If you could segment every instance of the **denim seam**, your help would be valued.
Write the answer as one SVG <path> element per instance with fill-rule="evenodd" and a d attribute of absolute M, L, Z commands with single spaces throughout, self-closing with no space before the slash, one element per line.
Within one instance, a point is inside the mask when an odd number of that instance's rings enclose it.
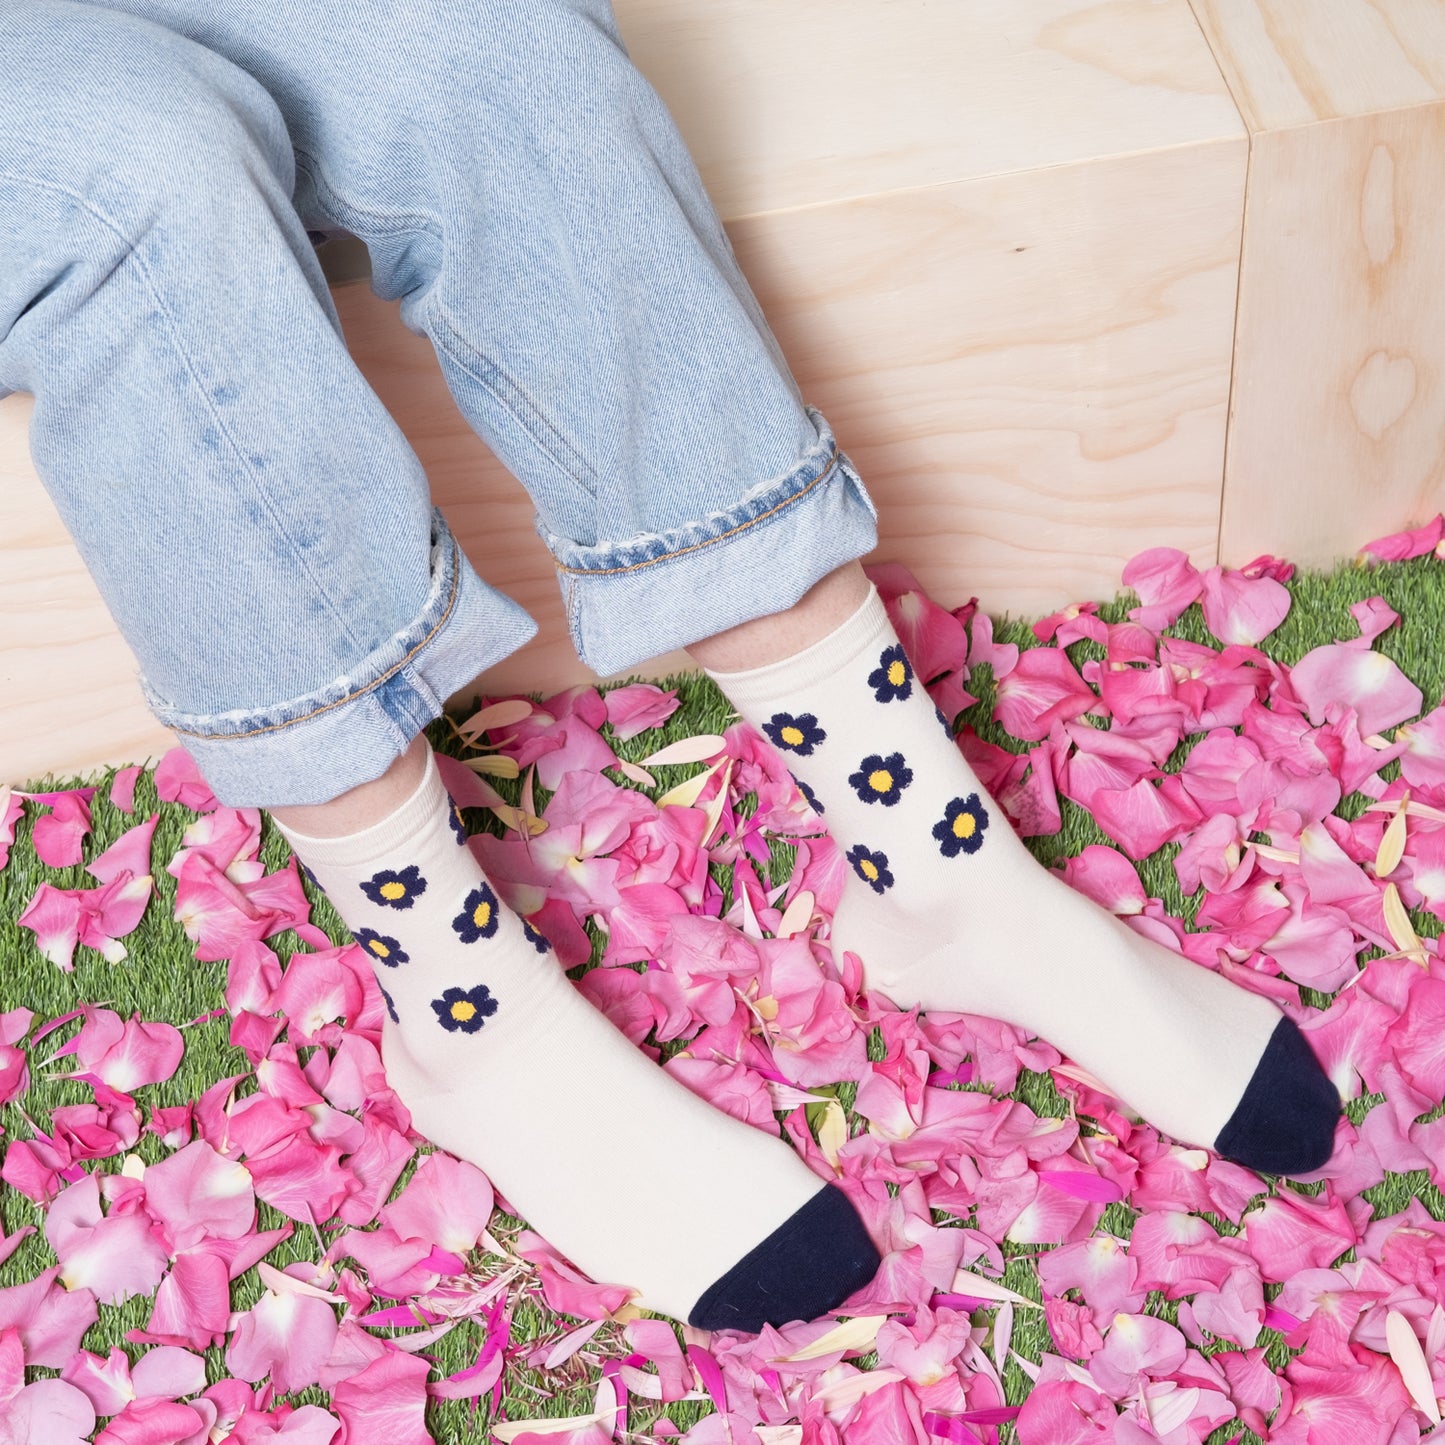
<path fill-rule="evenodd" d="M 567 441 L 524 391 L 497 363 L 469 343 L 442 306 L 434 285 L 424 308 L 433 344 L 494 398 L 551 463 L 591 499 L 595 497 L 595 470 Z M 420 231 L 432 236 L 445 248 L 445 239 L 441 226 L 432 218 L 421 213 L 387 214 L 364 209 L 342 198 L 325 177 L 318 163 L 308 153 L 296 150 L 297 164 L 313 182 L 318 199 L 326 207 L 334 221 L 365 240 L 367 231 L 388 236 Z M 456 352 L 461 350 L 507 382 L 509 397 Z M 443 327 L 453 346 L 444 345 L 437 334 Z M 568 463 L 555 453 L 559 451 L 572 460 Z"/>
<path fill-rule="evenodd" d="M 440 241 L 442 237 L 441 228 L 435 219 L 423 213 L 395 212 L 389 213 L 369 211 L 344 199 L 326 179 L 318 161 L 307 152 L 293 147 L 298 168 L 306 172 L 316 189 L 318 199 L 326 203 L 334 223 L 357 235 L 364 234 L 353 227 L 353 220 L 359 219 L 376 231 L 394 235 L 408 231 L 424 231 Z"/>
<path fill-rule="evenodd" d="M 129 259 L 135 263 L 146 287 L 167 324 L 171 342 L 204 401 L 204 405 L 218 431 L 226 440 L 235 458 L 251 481 L 253 491 L 260 499 L 278 532 L 290 549 L 293 561 L 323 601 L 344 636 L 355 645 L 360 646 L 347 618 L 320 583 L 277 514 L 270 494 L 227 427 L 198 375 L 194 364 L 180 337 L 180 328 L 143 257 L 116 220 L 86 198 L 68 187 L 9 171 L 0 171 L 0 180 L 12 180 L 64 195 L 121 239 L 126 250 L 118 265 Z"/>
<path fill-rule="evenodd" d="M 724 542 L 744 531 L 771 518 L 782 509 L 803 498 L 817 486 L 829 478 L 838 462 L 838 454 L 835 450 L 826 467 L 820 474 L 802 488 L 779 501 L 763 512 L 738 524 L 719 534 L 648 559 L 618 567 L 596 568 L 581 568 L 566 565 L 553 559 L 558 571 L 566 574 L 586 577 L 610 575 L 632 572 L 680 557 L 701 548 Z"/>
<path fill-rule="evenodd" d="M 298 717 L 239 733 L 203 733 L 169 724 L 170 730 L 181 735 L 203 738 L 208 741 L 225 742 L 245 739 L 296 725 L 373 691 L 403 668 L 430 642 L 452 613 L 460 588 L 462 564 L 458 543 L 452 538 L 453 579 L 445 610 L 432 627 L 401 659 L 373 680 L 343 697 L 321 705 Z"/>
<path fill-rule="evenodd" d="M 553 466 L 585 494 L 589 502 L 595 499 L 596 489 L 595 470 L 570 445 L 565 438 L 542 414 L 520 386 L 496 363 L 473 347 L 457 329 L 438 299 L 434 288 L 427 300 L 426 313 L 432 324 L 433 344 L 487 392 L 507 412 Z M 441 338 L 443 331 L 448 339 L 506 382 L 511 396 L 504 395 L 488 377 L 481 374 Z M 573 460 L 571 466 L 555 453 L 558 448 Z M 529 422 L 518 401 L 535 421 Z"/>

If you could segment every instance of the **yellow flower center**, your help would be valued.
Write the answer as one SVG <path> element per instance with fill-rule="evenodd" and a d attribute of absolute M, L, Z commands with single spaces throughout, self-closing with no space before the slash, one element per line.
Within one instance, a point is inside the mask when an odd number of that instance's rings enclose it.
<path fill-rule="evenodd" d="M 905 679 L 905 668 L 902 660 L 895 660 L 889 664 L 887 671 L 887 677 L 890 684 L 894 686 L 900 686 Z"/>
<path fill-rule="evenodd" d="M 475 1005 L 466 1000 L 458 1000 L 451 1005 L 451 1017 L 458 1022 L 466 1022 L 472 1019 L 477 1011 Z"/>
<path fill-rule="evenodd" d="M 369 941 L 369 946 L 376 955 L 383 958 L 389 957 L 391 951 L 380 939 L 374 939 Z"/>
<path fill-rule="evenodd" d="M 893 786 L 894 780 L 890 771 L 886 769 L 877 769 L 869 774 L 868 783 L 871 788 L 880 793 L 888 792 Z"/>
<path fill-rule="evenodd" d="M 398 881 L 392 881 L 382 884 L 380 890 L 383 898 L 394 901 L 403 897 L 406 891 L 405 885 Z"/>
<path fill-rule="evenodd" d="M 972 837 L 976 830 L 976 818 L 970 813 L 960 813 L 954 820 L 952 826 L 955 837 L 965 840 Z"/>
<path fill-rule="evenodd" d="M 780 734 L 783 741 L 790 746 L 799 746 L 804 740 L 804 735 L 798 727 L 786 726 L 781 729 Z"/>
<path fill-rule="evenodd" d="M 876 865 L 867 859 L 862 859 L 859 866 L 863 874 L 868 880 L 873 881 L 877 879 L 879 875 L 879 871 Z"/>
<path fill-rule="evenodd" d="M 473 921 L 475 926 L 480 929 L 486 927 L 490 918 L 490 912 L 491 906 L 489 902 L 484 901 L 474 910 Z"/>
<path fill-rule="evenodd" d="M 459 807 L 455 807 L 454 810 L 454 815 L 459 826 L 465 829 L 465 823 Z"/>

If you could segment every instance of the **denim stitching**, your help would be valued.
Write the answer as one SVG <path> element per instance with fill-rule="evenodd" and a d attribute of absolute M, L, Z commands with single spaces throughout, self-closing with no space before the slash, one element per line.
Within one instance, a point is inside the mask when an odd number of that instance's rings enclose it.
<path fill-rule="evenodd" d="M 116 221 L 87 198 L 63 185 L 8 171 L 0 171 L 0 180 L 11 180 L 45 189 L 67 197 L 121 239 L 126 249 L 124 258 L 134 261 L 155 303 L 166 320 L 172 343 L 195 384 L 218 431 L 226 440 L 245 474 L 251 479 L 253 491 L 260 499 L 278 532 L 291 550 L 293 562 L 310 583 L 329 610 L 343 635 L 354 644 L 358 642 L 343 612 L 338 610 L 328 592 L 311 572 L 309 564 L 276 513 L 273 498 L 224 423 L 209 394 L 199 378 L 190 356 L 180 340 L 180 328 L 152 276 L 144 258 Z"/>
<path fill-rule="evenodd" d="M 298 149 L 295 153 L 298 168 L 313 181 L 319 200 L 324 201 L 331 221 L 353 234 L 363 236 L 353 223 L 357 217 L 374 230 L 390 234 L 398 234 L 407 231 L 424 231 L 441 241 L 441 228 L 434 218 L 422 213 L 393 212 L 387 213 L 369 211 L 344 200 L 326 179 L 316 160 L 307 153 Z"/>
<path fill-rule="evenodd" d="M 595 472 L 583 457 L 574 451 L 564 437 L 535 407 L 522 389 L 494 362 L 474 348 L 457 329 L 437 298 L 435 288 L 428 300 L 427 315 L 432 324 L 431 336 L 434 346 L 486 391 L 532 441 L 552 465 L 584 493 L 589 502 L 595 503 Z M 535 417 L 535 424 L 530 424 L 513 404 L 488 379 L 481 375 L 441 339 L 442 330 L 449 338 L 507 381 L 512 391 L 525 402 Z M 573 460 L 570 466 L 554 453 L 554 443 Z M 550 442 L 537 434 L 539 430 L 544 431 Z"/>
<path fill-rule="evenodd" d="M 778 502 L 765 511 L 715 536 L 633 564 L 607 568 L 581 568 L 568 566 L 554 560 L 554 565 L 560 572 L 581 576 L 600 576 L 629 572 L 671 560 L 703 547 L 724 541 L 740 532 L 765 520 L 786 506 L 801 499 L 816 486 L 828 478 L 838 460 L 836 448 L 826 468 L 803 488 Z"/>
<path fill-rule="evenodd" d="M 452 554 L 454 573 L 446 607 L 442 615 L 424 637 L 398 662 L 367 684 L 332 702 L 320 706 L 301 716 L 239 733 L 202 733 L 168 724 L 171 730 L 181 735 L 203 738 L 209 741 L 224 742 L 244 739 L 295 725 L 357 698 L 376 688 L 408 664 L 413 657 L 433 638 L 452 612 L 459 590 L 462 567 L 458 543 L 452 538 Z"/>

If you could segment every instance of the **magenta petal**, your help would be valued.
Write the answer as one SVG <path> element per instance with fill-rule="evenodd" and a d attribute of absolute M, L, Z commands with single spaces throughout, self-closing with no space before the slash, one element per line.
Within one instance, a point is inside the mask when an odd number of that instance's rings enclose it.
<path fill-rule="evenodd" d="M 346 1428 L 347 1445 L 433 1445 L 424 1423 L 425 1383 L 430 1369 L 429 1362 L 392 1349 L 357 1373 L 339 1382 L 333 1390 L 332 1408 Z"/>
<path fill-rule="evenodd" d="M 1438 513 L 1433 519 L 1419 528 L 1389 535 L 1366 544 L 1360 551 L 1361 557 L 1381 562 L 1400 561 L 1425 555 L 1435 550 L 1445 532 L 1445 517 Z"/>
<path fill-rule="evenodd" d="M 337 1335 L 337 1322 L 331 1306 L 326 1301 L 297 1293 L 278 1294 L 269 1290 L 253 1308 L 243 1314 L 234 1329 L 225 1356 L 227 1368 L 237 1377 L 253 1383 L 269 1375 L 278 1390 L 286 1394 L 318 1382 Z"/>
<path fill-rule="evenodd" d="M 1290 684 L 1306 708 L 1311 721 L 1318 726 L 1326 721 L 1326 709 L 1333 705 L 1355 709 L 1361 733 L 1369 737 L 1419 714 L 1423 694 L 1386 655 L 1337 642 L 1317 647 L 1305 655 L 1290 672 Z"/>
<path fill-rule="evenodd" d="M 46 1445 L 83 1445 L 96 1425 L 95 1413 L 85 1395 L 72 1385 L 60 1379 L 40 1379 L 22 1389 L 6 1407 L 7 1437 L 17 1442 L 42 1442 Z"/>
<path fill-rule="evenodd" d="M 67 1289 L 87 1288 L 100 1303 L 119 1304 L 138 1294 L 149 1295 L 156 1289 L 166 1269 L 168 1255 L 151 1233 L 149 1218 L 144 1214 L 101 1216 L 98 1176 L 88 1175 L 62 1192 L 46 1215 L 45 1233 L 61 1265 L 60 1277 Z"/>
<path fill-rule="evenodd" d="M 1039 1180 L 1076 1199 L 1094 1202 L 1112 1203 L 1124 1198 L 1125 1192 L 1117 1182 L 1104 1176 L 1087 1171 L 1061 1169 L 1039 1171 Z"/>
<path fill-rule="evenodd" d="M 207 1141 L 197 1140 L 147 1169 L 145 1179 L 147 1209 L 165 1231 L 173 1252 L 188 1250 L 210 1238 L 235 1239 L 248 1233 L 255 1223 L 255 1207 L 251 1176 L 243 1164 L 222 1157 Z"/>
<path fill-rule="evenodd" d="M 75 1057 L 82 1070 L 94 1075 L 112 1088 L 127 1093 L 139 1087 L 169 1079 L 179 1064 L 184 1051 L 184 1042 L 179 1030 L 167 1023 L 146 1023 L 136 1017 L 122 1024 L 114 1013 L 105 1009 L 88 1009 L 86 1023 L 76 1041 Z"/>
<path fill-rule="evenodd" d="M 1202 609 L 1210 631 L 1225 644 L 1257 644 L 1276 629 L 1288 613 L 1290 606 L 1290 594 L 1280 583 L 1267 576 L 1252 578 L 1214 566 L 1203 575 Z"/>
<path fill-rule="evenodd" d="M 1013 670 L 998 684 L 995 717 L 1012 736 L 1027 741 L 1040 741 L 1047 738 L 1055 722 L 1066 722 L 1092 711 L 1104 709 L 1101 701 L 1075 670 L 1065 653 L 1053 647 L 1038 647 L 1023 652 Z"/>
<path fill-rule="evenodd" d="M 200 1356 L 187 1350 L 170 1346 L 159 1346 L 141 1355 L 130 1375 L 137 1399 L 153 1398 L 172 1400 L 201 1392 L 206 1386 L 205 1362 Z"/>
<path fill-rule="evenodd" d="M 1116 850 L 1091 843 L 1076 856 L 1067 860 L 1063 872 L 1065 880 L 1073 887 L 1119 916 L 1138 914 L 1143 910 L 1146 900 L 1145 890 L 1133 865 Z"/>
<path fill-rule="evenodd" d="M 36 946 L 47 959 L 66 972 L 72 971 L 74 950 L 77 945 L 81 918 L 80 891 L 59 889 L 48 883 L 42 883 L 16 921 L 34 933 Z"/>
<path fill-rule="evenodd" d="M 229 1275 L 225 1262 L 215 1255 L 197 1252 L 178 1255 L 157 1291 L 154 1307 L 141 1338 L 203 1350 L 220 1341 L 228 1331 L 230 1307 Z"/>
<path fill-rule="evenodd" d="M 687 1356 L 716 1410 L 724 1414 L 729 1411 L 729 1400 L 725 1377 L 715 1357 L 702 1346 L 689 1343 L 686 1348 Z"/>
<path fill-rule="evenodd" d="M 627 740 L 646 730 L 660 726 L 680 705 L 676 689 L 664 690 L 651 683 L 640 683 L 609 690 L 604 697 L 606 716 L 618 740 Z"/>
<path fill-rule="evenodd" d="M 419 1239 L 453 1254 L 465 1255 L 476 1245 L 490 1218 L 493 1206 L 493 1193 L 489 1180 L 476 1166 L 440 1152 L 425 1157 L 399 1197 L 380 1212 L 383 1222 L 391 1226 L 402 1240 Z"/>
<path fill-rule="evenodd" d="M 1134 557 L 1123 569 L 1122 582 L 1139 596 L 1142 606 L 1131 611 L 1130 617 L 1156 633 L 1174 622 L 1202 591 L 1202 579 L 1185 554 L 1177 549 L 1162 547 L 1148 550 Z"/>
<path fill-rule="evenodd" d="M 177 746 L 167 752 L 156 767 L 154 779 L 159 797 L 165 801 L 177 802 L 197 813 L 207 812 L 220 805 L 190 755 L 183 747 Z"/>
<path fill-rule="evenodd" d="M 55 1267 L 21 1285 L 0 1289 L 0 1333 L 12 1326 L 18 1329 L 27 1365 L 60 1369 L 79 1348 L 82 1335 L 99 1318 L 94 1297 L 84 1288 L 69 1293 L 56 1282 L 59 1268 Z"/>
<path fill-rule="evenodd" d="M 83 840 L 91 828 L 90 810 L 85 798 L 76 793 L 63 793 L 58 796 L 50 813 L 37 818 L 33 827 L 32 840 L 36 853 L 47 866 L 58 869 L 72 866 L 81 861 Z"/>
<path fill-rule="evenodd" d="M 154 831 L 160 815 L 156 813 L 127 830 L 87 866 L 87 870 L 101 883 L 110 883 L 124 871 L 135 878 L 147 877 L 152 871 L 150 855 Z"/>
<path fill-rule="evenodd" d="M 1201 820 L 1201 814 L 1183 790 L 1178 777 L 1168 777 L 1159 785 L 1143 779 L 1125 790 L 1099 790 L 1091 799 L 1096 821 L 1101 829 L 1122 848 L 1129 857 L 1141 862 L 1166 842 L 1174 840 Z"/>
<path fill-rule="evenodd" d="M 131 1402 L 96 1439 L 96 1445 L 191 1445 L 192 1440 L 202 1445 L 205 1439 L 207 1422 L 191 1405 L 155 1399 Z"/>
<path fill-rule="evenodd" d="M 982 1437 L 975 1432 L 959 1418 L 944 1416 L 935 1412 L 928 1412 L 923 1415 L 922 1422 L 930 1435 L 953 1442 L 957 1445 L 981 1445 Z"/>
<path fill-rule="evenodd" d="M 143 769 L 140 765 L 119 769 L 113 780 L 109 796 L 112 806 L 125 813 L 132 813 L 134 806 L 134 793 L 138 779 Z"/>

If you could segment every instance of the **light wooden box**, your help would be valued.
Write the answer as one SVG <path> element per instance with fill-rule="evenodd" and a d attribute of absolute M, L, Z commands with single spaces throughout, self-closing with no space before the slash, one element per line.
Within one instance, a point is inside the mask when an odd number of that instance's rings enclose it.
<path fill-rule="evenodd" d="M 1445 424 L 1445 5 L 1429 0 L 615 0 L 628 49 L 673 113 L 807 399 L 821 408 L 882 506 L 880 559 L 900 559 L 948 606 L 977 594 L 988 609 L 1030 614 L 1115 591 L 1123 561 L 1147 545 L 1177 545 L 1202 564 L 1272 553 L 1321 564 L 1442 507 Z M 133 664 L 35 476 L 25 442 L 31 399 L 14 395 L 0 412 L 0 781 L 157 756 L 171 743 L 140 702 Z M 438 499 L 482 573 L 539 618 L 540 637 L 480 680 L 487 692 L 550 688 L 592 676 L 571 653 L 550 560 L 532 531 L 529 499 L 456 413 L 428 343 L 400 326 L 395 305 L 376 301 L 344 248 L 328 265 L 352 355 L 424 461 Z M 690 664 L 674 653 L 642 670 L 655 676 Z"/>

